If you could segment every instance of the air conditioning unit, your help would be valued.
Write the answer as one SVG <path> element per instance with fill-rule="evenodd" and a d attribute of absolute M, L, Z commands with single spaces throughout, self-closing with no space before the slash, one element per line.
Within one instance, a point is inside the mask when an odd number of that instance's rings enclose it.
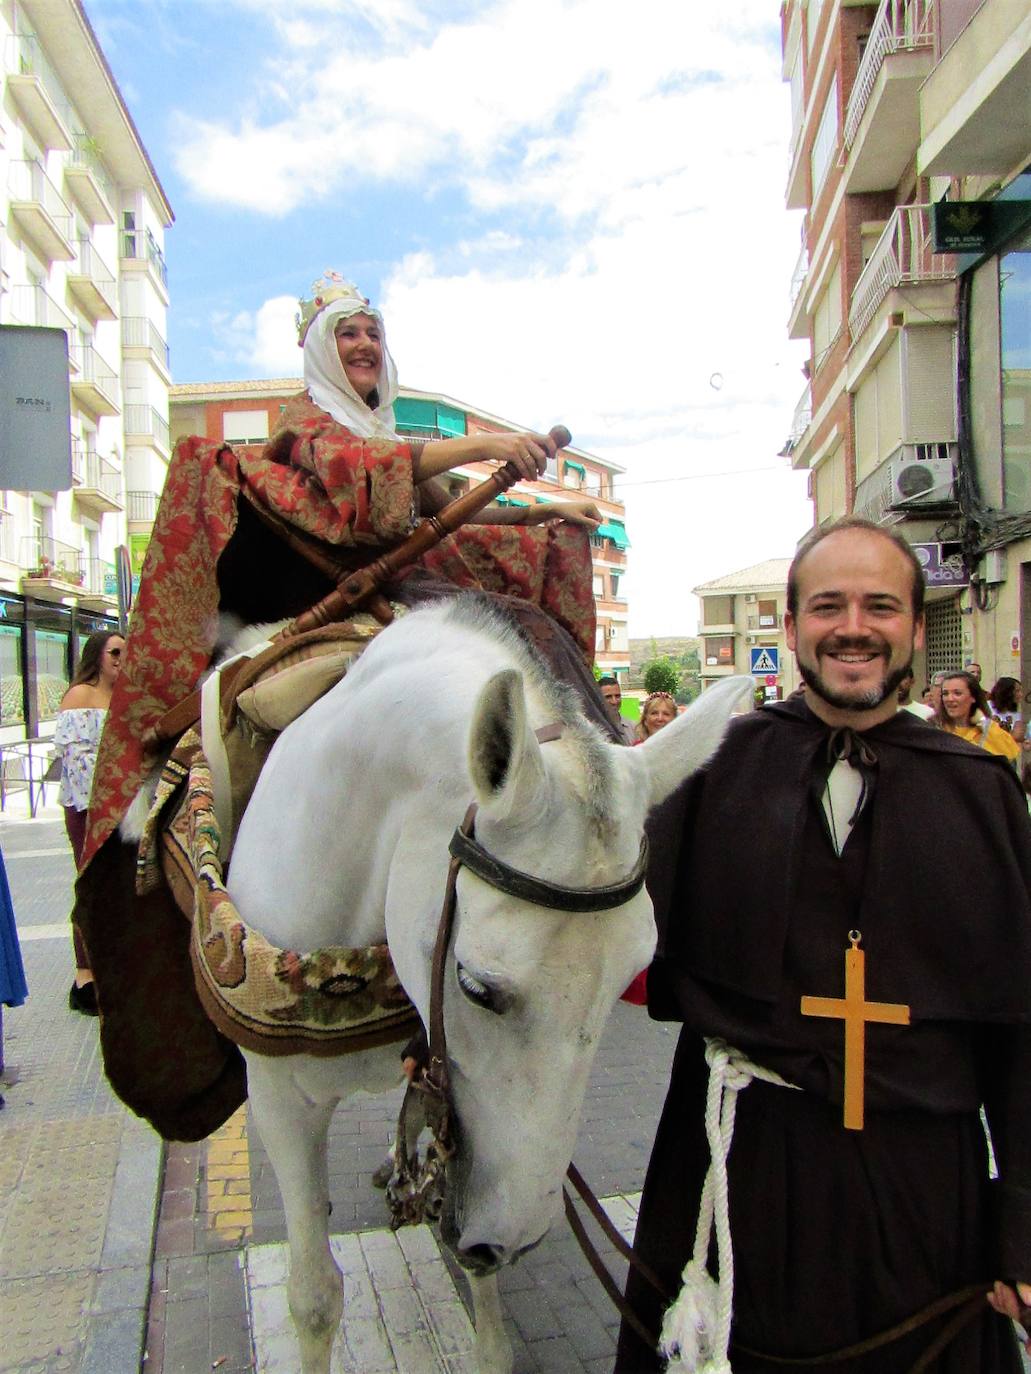
<path fill-rule="evenodd" d="M 926 505 L 934 505 L 951 502 L 955 499 L 955 468 L 947 446 L 938 444 L 907 445 L 902 455 L 892 461 L 890 466 L 891 486 L 891 507 L 906 509 Z"/>
<path fill-rule="evenodd" d="M 614 625 L 609 625 L 607 628 L 608 639 L 616 639 L 618 632 L 618 627 Z"/>

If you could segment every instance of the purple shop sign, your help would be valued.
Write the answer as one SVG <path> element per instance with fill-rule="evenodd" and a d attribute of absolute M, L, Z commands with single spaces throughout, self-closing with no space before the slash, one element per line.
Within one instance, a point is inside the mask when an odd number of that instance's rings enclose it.
<path fill-rule="evenodd" d="M 954 543 L 943 544 L 934 542 L 932 543 L 916 543 L 912 545 L 914 553 L 921 565 L 928 588 L 966 587 L 969 583 L 969 576 L 964 566 L 960 546 Z"/>

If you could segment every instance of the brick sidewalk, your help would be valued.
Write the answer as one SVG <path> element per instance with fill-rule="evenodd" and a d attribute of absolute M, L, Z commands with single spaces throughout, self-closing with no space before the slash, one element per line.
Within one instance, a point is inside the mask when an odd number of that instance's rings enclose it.
<path fill-rule="evenodd" d="M 218 1134 L 197 1146 L 170 1145 L 156 1239 L 147 1345 L 149 1374 L 189 1374 L 214 1367 L 224 1374 L 256 1369 L 265 1374 L 293 1374 L 298 1364 L 285 1306 L 285 1225 L 276 1185 L 264 1150 L 243 1109 Z M 386 1154 L 400 1102 L 400 1092 L 337 1110 L 330 1132 L 329 1166 L 334 1246 L 346 1274 L 344 1331 L 333 1368 L 353 1374 L 415 1374 L 467 1370 L 468 1331 L 452 1312 L 442 1335 L 435 1333 L 436 1309 L 467 1296 L 464 1278 L 423 1227 L 394 1237 L 387 1232 L 384 1196 L 371 1186 L 371 1173 Z M 564 1223 L 499 1279 L 507 1327 L 516 1355 L 514 1374 L 610 1374 L 618 1317 Z M 639 1191 L 666 1085 L 676 1028 L 652 1024 L 642 1009 L 619 1005 L 603 1038 L 587 1095 L 575 1159 L 600 1196 Z M 419 1283 L 408 1278 L 423 1278 L 434 1298 L 420 1317 Z M 598 1244 L 622 1283 L 623 1269 L 608 1243 Z M 389 1267 L 395 1278 L 384 1283 L 383 1247 L 397 1247 Z M 391 1356 L 385 1331 L 406 1354 Z M 402 1285 L 396 1278 L 401 1262 L 409 1266 Z M 633 1216 L 624 1204 L 620 1220 Z"/>
<path fill-rule="evenodd" d="M 5 1107 L 0 1113 L 0 1369 L 6 1374 L 122 1374 L 140 1368 L 147 1309 L 152 1239 L 163 1154 L 162 1144 L 150 1129 L 126 1112 L 106 1085 L 97 1044 L 97 1021 L 69 1011 L 66 1001 L 74 970 L 68 921 L 74 869 L 59 809 L 49 806 L 33 821 L 9 809 L 0 819 L 0 837 L 13 899 L 30 995 L 22 1008 L 4 1009 Z"/>

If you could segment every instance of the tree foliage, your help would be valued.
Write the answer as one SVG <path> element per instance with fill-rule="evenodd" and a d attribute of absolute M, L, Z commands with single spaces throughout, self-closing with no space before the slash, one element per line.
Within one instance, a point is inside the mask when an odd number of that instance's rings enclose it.
<path fill-rule="evenodd" d="M 661 691 L 674 694 L 679 690 L 681 679 L 681 671 L 673 660 L 667 657 L 660 657 L 650 660 L 644 667 L 643 681 L 645 689 L 648 694 Z"/>

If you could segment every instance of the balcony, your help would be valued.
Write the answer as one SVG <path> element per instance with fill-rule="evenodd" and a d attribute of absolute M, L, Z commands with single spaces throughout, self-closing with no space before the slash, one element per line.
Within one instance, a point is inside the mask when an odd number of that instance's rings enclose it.
<path fill-rule="evenodd" d="M 134 230 L 122 232 L 122 260 L 121 265 L 123 272 L 132 272 L 138 270 L 145 270 L 153 281 L 164 303 L 168 304 L 168 286 L 167 269 L 162 251 L 151 231 Z"/>
<path fill-rule="evenodd" d="M 7 39 L 5 57 L 6 85 L 15 106 L 46 149 L 67 150 L 73 146 L 69 130 L 72 124 L 71 109 L 58 77 L 44 55 L 41 45 L 34 34 L 14 34 Z"/>
<path fill-rule="evenodd" d="M 788 437 L 779 456 L 790 457 L 812 422 L 812 387 L 808 384 L 796 404 Z"/>
<path fill-rule="evenodd" d="M 127 519 L 130 524 L 143 524 L 152 525 L 155 521 L 161 493 L 148 490 L 130 490 L 126 492 L 127 504 Z"/>
<path fill-rule="evenodd" d="M 115 465 L 92 449 L 73 441 L 73 480 L 75 497 L 80 507 L 96 515 L 124 510 L 121 472 Z"/>
<path fill-rule="evenodd" d="M 81 608 L 100 612 L 112 610 L 117 604 L 117 575 L 115 565 L 93 556 L 84 556 L 82 562 L 84 573 L 82 591 L 78 598 L 78 603 Z"/>
<path fill-rule="evenodd" d="M 109 416 L 118 414 L 120 409 L 118 379 L 116 374 L 91 345 L 79 345 L 72 348 L 71 354 L 78 367 L 78 375 L 72 378 L 71 386 L 72 394 L 79 403 L 87 407 L 96 416 Z"/>
<path fill-rule="evenodd" d="M 170 358 L 168 344 L 151 321 L 147 317 L 125 316 L 122 320 L 122 339 L 123 355 L 128 358 L 143 358 L 151 362 L 166 381 L 170 380 Z"/>
<path fill-rule="evenodd" d="M 65 331 L 70 345 L 75 336 L 75 328 L 73 320 L 49 295 L 43 287 L 38 285 L 15 285 L 10 290 L 10 311 L 12 323 L 28 326 L 59 328 Z"/>
<path fill-rule="evenodd" d="M 1031 16 L 1025 3 L 988 3 L 981 6 L 933 70 L 919 93 L 919 108 L 922 132 L 918 171 L 925 176 L 1004 175 L 1025 162 L 1031 138 Z"/>
<path fill-rule="evenodd" d="M 25 569 L 22 579 L 23 591 L 42 600 L 58 600 L 84 586 L 86 572 L 82 550 L 48 537 L 28 536 L 21 539 L 19 563 Z"/>
<path fill-rule="evenodd" d="M 803 228 L 800 253 L 791 280 L 789 296 L 789 312 L 788 337 L 792 339 L 807 339 L 809 335 L 809 319 L 804 307 L 804 287 L 809 268 L 809 256 L 806 236 Z"/>
<path fill-rule="evenodd" d="M 92 225 L 114 223 L 114 206 L 117 200 L 114 187 L 100 159 L 98 150 L 93 139 L 82 131 L 74 134 L 74 145 L 64 167 L 65 185 Z"/>
<path fill-rule="evenodd" d="M 79 239 L 77 259 L 69 269 L 67 279 L 68 289 L 76 299 L 86 315 L 94 322 L 100 319 L 111 320 L 117 318 L 117 287 L 114 276 L 90 242 L 86 239 Z"/>
<path fill-rule="evenodd" d="M 912 162 L 920 141 L 919 88 L 933 67 L 936 20 L 936 0 L 882 0 L 850 94 L 844 122 L 844 141 L 846 153 L 845 186 L 849 194 L 894 189 Z"/>
<path fill-rule="evenodd" d="M 47 261 L 71 261 L 76 257 L 72 243 L 72 214 L 38 161 L 13 160 L 9 165 L 8 177 L 9 213 L 21 232 L 39 251 Z"/>
<path fill-rule="evenodd" d="M 167 459 L 171 453 L 168 421 L 152 406 L 134 403 L 126 406 L 125 417 L 125 440 L 127 445 L 154 447 Z"/>
<path fill-rule="evenodd" d="M 857 345 L 891 291 L 903 286 L 909 288 L 955 280 L 954 256 L 932 253 L 930 230 L 930 207 L 924 204 L 896 207 L 854 289 L 849 314 L 849 326 L 853 347 Z M 921 301 L 908 294 L 906 304 L 913 310 L 922 314 Z"/>

